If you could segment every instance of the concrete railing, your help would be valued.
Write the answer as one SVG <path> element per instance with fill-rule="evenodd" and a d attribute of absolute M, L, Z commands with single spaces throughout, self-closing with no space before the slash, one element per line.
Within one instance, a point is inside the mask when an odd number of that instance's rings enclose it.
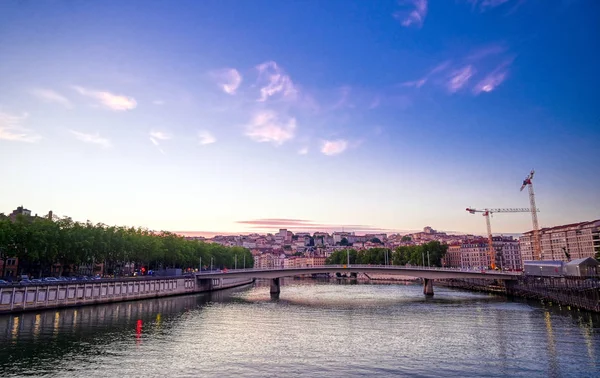
<path fill-rule="evenodd" d="M 237 278 L 208 280 L 208 285 L 200 286 L 200 281 L 193 275 L 186 276 L 132 279 L 119 279 L 67 282 L 4 286 L 0 286 L 0 313 L 49 308 L 73 306 L 114 302 L 192 293 L 222 289 L 250 283 L 250 279 Z"/>

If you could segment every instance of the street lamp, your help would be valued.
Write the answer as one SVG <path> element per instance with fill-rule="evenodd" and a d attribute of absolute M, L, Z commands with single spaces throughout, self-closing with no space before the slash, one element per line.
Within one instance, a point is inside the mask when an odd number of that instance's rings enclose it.
<path fill-rule="evenodd" d="M 211 266 L 210 264 L 211 268 L 211 273 L 213 269 L 213 258 L 211 255 Z"/>
<path fill-rule="evenodd" d="M 429 251 L 427 251 L 428 263 L 428 267 L 430 267 L 430 258 Z"/>
<path fill-rule="evenodd" d="M 237 269 L 237 255 L 235 255 L 234 269 Z"/>

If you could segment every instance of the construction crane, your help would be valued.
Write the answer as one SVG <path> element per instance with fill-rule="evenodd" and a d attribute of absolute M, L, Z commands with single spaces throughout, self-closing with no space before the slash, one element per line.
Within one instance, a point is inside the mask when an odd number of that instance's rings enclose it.
<path fill-rule="evenodd" d="M 539 228 L 537 216 L 537 208 L 535 202 L 535 198 L 532 180 L 534 176 L 535 171 L 532 169 L 529 175 L 525 178 L 520 189 L 521 192 L 527 186 L 529 191 L 530 209 L 532 217 L 533 229 L 533 260 L 541 260 L 541 245 L 539 232 Z"/>
<path fill-rule="evenodd" d="M 495 262 L 496 258 L 496 252 L 493 246 L 492 233 L 491 228 L 490 215 L 493 213 L 516 213 L 529 212 L 530 210 L 526 208 L 505 208 L 485 209 L 481 209 L 465 208 L 469 213 L 474 214 L 480 212 L 486 219 L 487 230 L 488 236 L 488 248 L 490 259 L 491 268 L 494 269 L 496 268 Z"/>

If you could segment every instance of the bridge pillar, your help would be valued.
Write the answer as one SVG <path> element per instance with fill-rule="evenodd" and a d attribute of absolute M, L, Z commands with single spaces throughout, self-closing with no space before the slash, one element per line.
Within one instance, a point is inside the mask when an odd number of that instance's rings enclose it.
<path fill-rule="evenodd" d="M 280 278 L 275 278 L 271 280 L 270 291 L 271 294 L 279 294 L 280 292 Z"/>
<path fill-rule="evenodd" d="M 432 296 L 434 295 L 433 286 L 433 280 L 431 279 L 424 278 L 424 286 L 423 291 L 424 295 L 428 296 Z"/>

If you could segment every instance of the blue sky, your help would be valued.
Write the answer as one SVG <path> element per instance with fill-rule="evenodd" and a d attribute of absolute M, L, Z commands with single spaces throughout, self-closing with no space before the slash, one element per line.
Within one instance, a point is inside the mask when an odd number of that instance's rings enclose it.
<path fill-rule="evenodd" d="M 321 1 L 2 1 L 0 10 L 0 211 L 7 212 L 21 204 L 41 214 L 49 210 L 81 220 L 180 231 L 243 232 L 272 230 L 280 226 L 295 229 L 415 230 L 427 225 L 443 230 L 485 233 L 484 219 L 466 212 L 465 207 L 528 207 L 528 195 L 518 189 L 529 170 L 536 168 L 535 186 L 542 227 L 600 218 L 600 179 L 598 173 L 600 129 L 599 88 L 600 3 L 591 0 Z M 492 219 L 494 233 L 518 233 L 531 229 L 529 214 L 499 214 Z"/>

